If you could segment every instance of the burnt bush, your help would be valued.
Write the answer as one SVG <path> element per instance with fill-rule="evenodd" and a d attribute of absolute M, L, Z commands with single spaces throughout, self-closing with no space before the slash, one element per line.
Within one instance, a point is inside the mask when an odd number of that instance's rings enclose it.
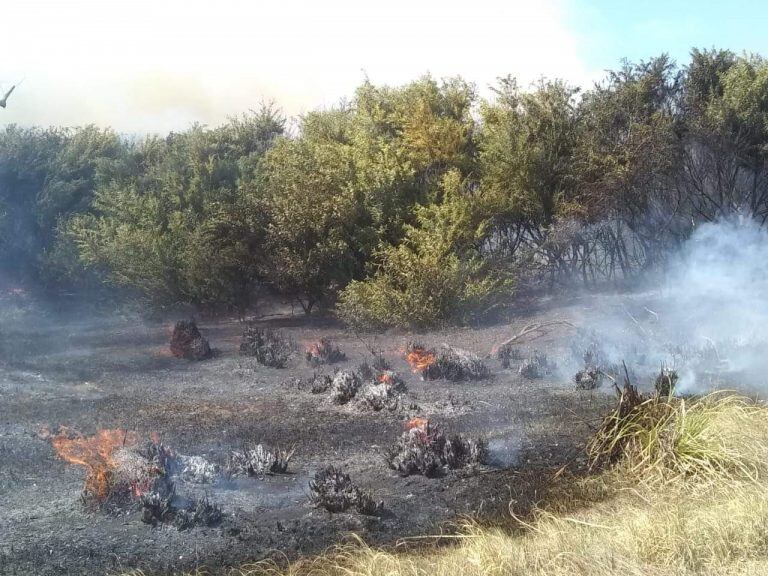
<path fill-rule="evenodd" d="M 162 524 L 171 524 L 179 530 L 186 530 L 198 526 L 214 526 L 220 523 L 223 517 L 222 509 L 206 497 L 198 500 L 192 500 L 179 497 L 176 493 L 174 486 L 168 478 L 161 478 L 156 481 L 152 490 L 141 494 L 140 501 L 142 522 L 155 526 Z"/>
<path fill-rule="evenodd" d="M 187 507 L 177 510 L 173 519 L 174 526 L 180 531 L 190 529 L 196 526 L 204 526 L 208 527 L 215 526 L 221 523 L 223 516 L 221 508 L 206 497 L 189 503 Z"/>
<path fill-rule="evenodd" d="M 361 379 L 356 373 L 352 371 L 343 370 L 336 373 L 333 377 L 330 389 L 331 400 L 334 404 L 341 405 L 346 404 L 354 398 L 361 387 Z"/>
<path fill-rule="evenodd" d="M 331 465 L 315 472 L 314 478 L 309 482 L 310 500 L 315 506 L 323 508 L 332 513 L 343 512 L 354 507 L 359 513 L 367 515 L 378 515 L 383 508 L 383 502 L 376 502 L 370 493 L 364 492 L 353 483 L 349 475 Z"/>
<path fill-rule="evenodd" d="M 679 378 L 678 374 L 675 370 L 667 369 L 662 367 L 659 374 L 656 377 L 654 381 L 654 386 L 659 396 L 670 396 L 674 394 L 675 387 Z"/>
<path fill-rule="evenodd" d="M 406 359 L 414 372 L 421 375 L 423 380 L 444 379 L 452 381 L 481 380 L 490 377 L 490 370 L 477 355 L 471 352 L 447 345 L 443 345 L 439 351 L 430 349 L 419 343 L 413 342 L 406 347 Z"/>
<path fill-rule="evenodd" d="M 186 321 L 182 320 L 175 324 L 172 335 L 170 345 L 170 350 L 173 356 L 177 358 L 183 358 L 189 360 L 202 360 L 210 358 L 213 354 L 212 350 L 208 342 L 201 334 L 196 324 L 193 320 Z"/>
<path fill-rule="evenodd" d="M 523 359 L 522 354 L 519 349 L 508 346 L 502 346 L 498 351 L 496 355 L 497 359 L 500 361 L 502 368 L 509 369 L 514 362 L 518 362 Z"/>
<path fill-rule="evenodd" d="M 256 477 L 262 477 L 268 474 L 281 474 L 286 472 L 294 451 L 287 451 L 276 449 L 270 449 L 261 444 L 238 451 L 233 451 L 230 455 L 226 470 L 232 475 L 244 475 Z"/>
<path fill-rule="evenodd" d="M 301 386 L 308 389 L 313 394 L 319 394 L 327 392 L 331 387 L 333 383 L 333 376 L 326 374 L 313 374 L 313 376 L 301 382 Z"/>
<path fill-rule="evenodd" d="M 468 439 L 461 435 L 446 437 L 439 426 L 431 424 L 428 420 L 416 419 L 415 425 L 405 432 L 401 436 L 386 452 L 385 459 L 390 468 L 405 476 L 416 474 L 432 477 L 443 475 L 448 469 L 460 468 L 469 465 L 486 463 L 488 454 L 487 443 L 482 439 Z"/>
<path fill-rule="evenodd" d="M 360 364 L 357 371 L 364 380 L 370 380 L 374 379 L 383 372 L 392 370 L 389 363 L 381 353 L 373 355 L 372 362 L 365 361 Z"/>
<path fill-rule="evenodd" d="M 264 330 L 253 327 L 248 327 L 243 334 L 239 350 L 242 355 L 253 357 L 262 365 L 277 368 L 285 368 L 295 349 L 293 342 L 278 332 L 270 330 Z"/>
<path fill-rule="evenodd" d="M 362 404 L 366 407 L 374 411 L 380 411 L 384 409 L 395 410 L 399 407 L 402 394 L 406 391 L 406 386 L 404 381 L 393 371 L 383 371 L 371 382 L 364 388 L 360 398 Z"/>
<path fill-rule="evenodd" d="M 306 352 L 306 360 L 310 365 L 315 366 L 331 364 L 341 362 L 346 360 L 346 355 L 335 345 L 331 339 L 327 338 L 321 338 L 320 340 L 310 345 Z"/>
<path fill-rule="evenodd" d="M 171 484 L 167 490 L 154 490 L 142 494 L 140 500 L 141 501 L 142 513 L 141 519 L 143 523 L 154 525 L 172 522 L 176 513 L 173 503 L 175 496 L 175 490 Z"/>
<path fill-rule="evenodd" d="M 548 359 L 547 355 L 535 350 L 528 358 L 524 359 L 517 372 L 523 377 L 529 379 L 537 379 L 542 378 L 551 374 L 557 365 Z"/>
<path fill-rule="evenodd" d="M 603 379 L 603 375 L 601 371 L 594 367 L 588 367 L 579 371 L 574 375 L 575 386 L 577 390 L 593 390 L 601 386 Z"/>

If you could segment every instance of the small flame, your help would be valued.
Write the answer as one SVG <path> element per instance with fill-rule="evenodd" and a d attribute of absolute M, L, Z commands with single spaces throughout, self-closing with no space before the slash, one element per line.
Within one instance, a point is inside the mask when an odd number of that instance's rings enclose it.
<path fill-rule="evenodd" d="M 386 384 L 394 384 L 394 379 L 391 374 L 387 373 L 383 373 L 378 376 L 378 379 L 379 383 Z"/>
<path fill-rule="evenodd" d="M 436 361 L 437 359 L 436 355 L 420 346 L 412 346 L 406 354 L 406 359 L 414 373 L 423 373 L 429 369 Z"/>

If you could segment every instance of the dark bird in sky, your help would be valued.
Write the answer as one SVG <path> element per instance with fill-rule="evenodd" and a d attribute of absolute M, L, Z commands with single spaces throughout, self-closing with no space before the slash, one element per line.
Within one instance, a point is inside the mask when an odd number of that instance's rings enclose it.
<path fill-rule="evenodd" d="M 4 95 L 0 101 L 0 107 L 5 108 L 6 108 L 8 98 L 14 90 L 16 87 L 16 85 L 12 85 L 10 88 Z"/>

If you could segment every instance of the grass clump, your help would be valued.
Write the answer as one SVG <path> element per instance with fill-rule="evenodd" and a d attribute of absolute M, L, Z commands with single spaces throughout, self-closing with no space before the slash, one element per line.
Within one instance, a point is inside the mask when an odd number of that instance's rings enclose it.
<path fill-rule="evenodd" d="M 617 408 L 606 418 L 587 448 L 593 464 L 612 463 L 620 465 L 624 474 L 646 482 L 657 482 L 680 476 L 682 481 L 694 482 L 704 479 L 738 476 L 756 478 L 768 460 L 768 452 L 763 441 L 768 435 L 767 410 L 744 398 L 722 393 L 691 400 L 656 394 L 647 398 L 642 396 L 628 383 L 621 394 Z"/>

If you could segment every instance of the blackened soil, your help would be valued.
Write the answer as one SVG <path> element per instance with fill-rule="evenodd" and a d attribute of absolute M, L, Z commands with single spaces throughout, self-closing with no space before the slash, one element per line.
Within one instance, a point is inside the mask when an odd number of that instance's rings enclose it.
<path fill-rule="evenodd" d="M 436 533 L 460 517 L 505 514 L 512 499 L 521 507 L 536 497 L 529 478 L 540 474 L 542 484 L 557 466 L 583 464 L 582 447 L 592 427 L 613 401 L 610 391 L 577 392 L 567 370 L 535 381 L 521 379 L 514 367 L 504 371 L 496 360 L 487 360 L 493 375 L 487 380 L 463 383 L 424 382 L 407 367 L 402 352 L 413 336 L 402 332 L 360 338 L 336 324 L 284 314 L 259 322 L 292 337 L 300 348 L 324 336 L 335 340 L 349 360 L 333 367 L 309 368 L 300 352 L 285 369 L 266 368 L 236 353 L 243 327 L 235 319 L 199 323 L 201 330 L 220 354 L 204 363 L 178 360 L 168 354 L 169 322 L 151 324 L 132 316 L 60 317 L 30 309 L 0 318 L 0 574 L 105 574 L 138 568 L 159 575 L 205 566 L 213 572 L 279 552 L 291 557 L 320 551 L 354 532 L 373 544 L 390 544 L 404 537 Z M 85 470 L 58 459 L 43 431 L 65 425 L 88 435 L 101 428 L 128 428 L 148 437 L 154 431 L 177 452 L 223 462 L 228 452 L 252 441 L 296 450 L 289 475 L 239 481 L 200 489 L 222 506 L 226 518 L 220 527 L 178 531 L 171 527 L 153 528 L 142 523 L 134 509 L 117 516 L 86 511 L 79 500 Z M 429 417 L 448 432 L 485 436 L 490 442 L 492 465 L 452 472 L 440 478 L 399 477 L 384 464 L 383 451 L 402 431 L 404 420 L 417 415 Z M 370 356 L 369 349 L 380 350 L 408 384 L 408 397 L 401 410 L 372 413 L 350 406 L 339 407 L 297 385 L 297 379 L 335 368 L 353 368 Z M 385 501 L 386 513 L 378 519 L 345 512 L 333 515 L 308 504 L 307 483 L 314 471 L 328 463 L 343 467 L 358 485 Z M 417 339 L 435 347 L 444 342 L 485 355 L 492 346 L 532 322 L 560 318 L 578 322 L 585 304 L 549 305 L 508 325 L 428 333 Z M 535 348 L 565 366 L 572 329 L 562 326 L 522 348 L 524 353 Z"/>

